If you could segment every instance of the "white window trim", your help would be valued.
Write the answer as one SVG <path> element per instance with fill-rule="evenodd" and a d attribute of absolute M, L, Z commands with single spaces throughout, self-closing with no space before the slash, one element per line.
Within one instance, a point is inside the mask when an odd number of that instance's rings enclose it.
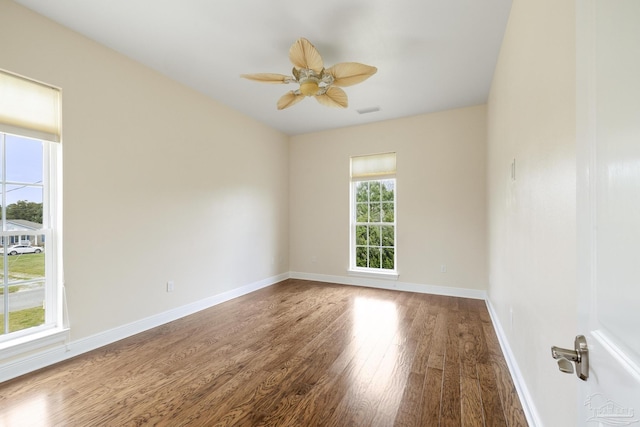
<path fill-rule="evenodd" d="M 0 343 L 0 360 L 13 358 L 19 356 L 45 348 L 56 345 L 61 345 L 67 343 L 69 338 L 69 329 L 62 327 L 56 327 L 29 334 Z"/>
<path fill-rule="evenodd" d="M 400 274 L 396 271 L 387 270 L 379 271 L 373 271 L 368 269 L 358 268 L 351 268 L 346 272 L 350 276 L 368 278 L 384 279 L 391 280 L 398 280 Z"/>

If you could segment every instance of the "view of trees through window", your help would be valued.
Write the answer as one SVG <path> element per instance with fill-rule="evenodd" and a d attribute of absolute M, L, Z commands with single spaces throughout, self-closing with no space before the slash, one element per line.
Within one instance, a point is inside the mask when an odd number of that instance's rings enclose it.
<path fill-rule="evenodd" d="M 391 270 L 395 269 L 395 179 L 387 179 L 383 180 L 361 181 L 355 183 L 355 257 L 356 267 Z"/>
<path fill-rule="evenodd" d="M 42 203 L 33 202 L 25 200 L 20 200 L 7 206 L 6 211 L 7 219 L 20 219 L 40 224 L 42 224 L 43 207 Z M 0 219 L 2 214 L 0 210 Z"/>

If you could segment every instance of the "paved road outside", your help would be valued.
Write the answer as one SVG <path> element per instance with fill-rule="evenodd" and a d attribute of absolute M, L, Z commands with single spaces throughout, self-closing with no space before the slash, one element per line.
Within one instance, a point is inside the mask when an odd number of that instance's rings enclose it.
<path fill-rule="evenodd" d="M 10 311 L 16 311 L 36 307 L 42 307 L 45 296 L 44 287 L 39 288 L 24 290 L 12 293 L 9 294 L 9 301 Z M 4 295 L 0 295 L 0 310 L 3 310 L 4 304 Z"/>

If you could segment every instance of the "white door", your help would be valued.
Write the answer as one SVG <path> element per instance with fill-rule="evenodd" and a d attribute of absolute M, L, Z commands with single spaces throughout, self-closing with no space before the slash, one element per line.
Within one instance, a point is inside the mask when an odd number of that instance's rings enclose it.
<path fill-rule="evenodd" d="M 577 426 L 614 426 L 625 425 L 640 426 L 640 0 L 577 0 L 577 52 L 578 100 L 577 113 L 578 135 L 578 218 L 578 271 L 580 319 L 578 332 L 585 335 L 588 343 L 590 368 L 588 381 L 579 381 Z"/>

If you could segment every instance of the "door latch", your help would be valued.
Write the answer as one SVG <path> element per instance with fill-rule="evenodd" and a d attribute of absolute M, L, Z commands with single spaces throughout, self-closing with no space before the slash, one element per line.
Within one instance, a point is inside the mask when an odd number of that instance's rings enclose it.
<path fill-rule="evenodd" d="M 582 334 L 575 337 L 574 346 L 575 350 L 572 350 L 561 348 L 554 346 L 551 349 L 552 357 L 557 360 L 560 371 L 569 374 L 574 372 L 574 368 L 572 362 L 575 364 L 575 370 L 576 374 L 581 380 L 586 381 L 589 375 L 589 354 L 586 339 Z"/>

